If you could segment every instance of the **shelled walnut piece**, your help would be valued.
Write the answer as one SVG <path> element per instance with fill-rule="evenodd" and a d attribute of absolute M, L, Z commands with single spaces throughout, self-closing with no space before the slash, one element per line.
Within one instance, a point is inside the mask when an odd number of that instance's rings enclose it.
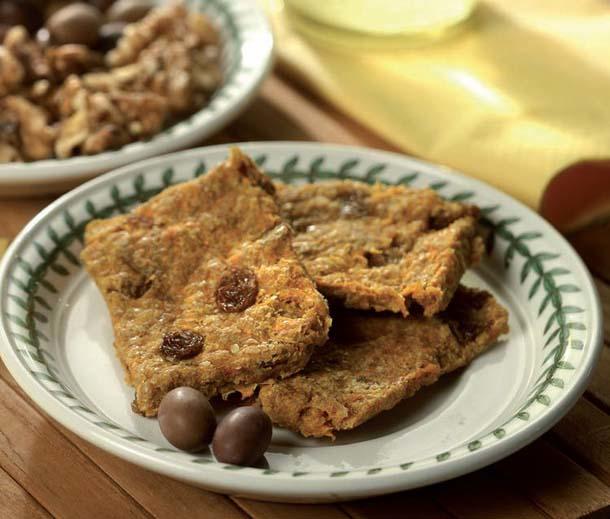
<path fill-rule="evenodd" d="M 56 135 L 55 129 L 48 124 L 48 117 L 45 111 L 21 96 L 8 96 L 0 101 L 0 161 L 6 157 L 10 160 L 37 160 L 47 158 L 51 156 Z"/>
<path fill-rule="evenodd" d="M 174 3 L 153 10 L 139 22 L 127 26 L 115 49 L 103 54 L 82 45 L 73 44 L 44 46 L 19 25 L 8 30 L 0 49 L 0 163 L 89 155 L 121 147 L 131 142 L 147 139 L 205 105 L 222 80 L 219 59 L 217 31 L 203 14 L 188 11 L 182 3 Z"/>

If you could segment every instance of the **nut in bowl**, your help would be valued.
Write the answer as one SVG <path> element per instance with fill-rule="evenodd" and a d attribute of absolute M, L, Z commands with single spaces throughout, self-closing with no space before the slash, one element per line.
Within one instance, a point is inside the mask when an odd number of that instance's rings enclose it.
<path fill-rule="evenodd" d="M 25 12 L 22 3 L 3 0 L 11 9 L 0 9 L 0 107 L 0 195 L 41 194 L 59 191 L 106 170 L 143 158 L 191 145 L 211 134 L 236 116 L 252 96 L 268 70 L 272 49 L 272 36 L 264 14 L 249 1 L 210 0 L 155 2 L 148 0 L 131 0 L 72 2 L 59 8 L 54 4 L 31 5 Z"/>
<path fill-rule="evenodd" d="M 2 71 L 0 78 L 2 143 L 0 149 L 0 163 L 33 161 L 53 158 L 64 159 L 80 155 L 93 155 L 152 137 L 177 120 L 185 118 L 209 102 L 210 97 L 221 85 L 219 37 L 215 28 L 203 13 L 188 11 L 182 2 L 140 11 L 140 18 L 126 8 L 114 9 L 133 0 L 120 0 L 110 6 L 107 15 L 92 5 L 80 2 L 69 4 L 53 13 L 39 31 L 48 31 L 49 38 L 42 42 L 20 25 L 7 30 L 2 47 Z"/>

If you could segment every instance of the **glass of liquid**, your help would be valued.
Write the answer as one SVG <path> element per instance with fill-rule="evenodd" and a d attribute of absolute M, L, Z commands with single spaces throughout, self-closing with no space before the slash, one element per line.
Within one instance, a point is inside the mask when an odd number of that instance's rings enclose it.
<path fill-rule="evenodd" d="M 421 35 L 437 33 L 457 24 L 469 17 L 477 0 L 284 0 L 288 7 L 306 18 L 325 25 L 356 32 L 380 36 Z"/>

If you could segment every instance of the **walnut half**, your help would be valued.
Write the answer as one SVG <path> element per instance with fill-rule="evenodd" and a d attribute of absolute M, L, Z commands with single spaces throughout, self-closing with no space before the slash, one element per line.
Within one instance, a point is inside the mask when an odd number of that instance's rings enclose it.
<path fill-rule="evenodd" d="M 49 158 L 53 155 L 53 144 L 56 134 L 56 130 L 48 125 L 48 116 L 45 111 L 22 97 L 16 96 L 8 96 L 0 101 L 0 110 L 8 112 L 14 119 L 18 121 L 19 140 L 21 144 L 21 151 L 25 159 L 30 160 L 39 160 Z"/>

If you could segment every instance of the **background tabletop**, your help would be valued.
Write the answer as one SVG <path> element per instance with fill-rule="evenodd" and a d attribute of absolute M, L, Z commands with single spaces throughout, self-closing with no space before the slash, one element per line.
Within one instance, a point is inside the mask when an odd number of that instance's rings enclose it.
<path fill-rule="evenodd" d="M 610 283 L 600 277 L 595 277 L 604 309 L 605 347 L 589 388 L 569 413 L 547 434 L 519 452 L 487 468 L 451 481 L 421 489 L 376 498 L 331 505 L 300 505 L 268 503 L 207 492 L 147 471 L 104 452 L 82 440 L 43 414 L 21 390 L 0 362 L 0 517 L 15 518 L 57 517 L 66 518 L 138 517 L 204 518 L 208 517 L 274 519 L 316 518 L 320 519 L 405 517 L 422 518 L 496 518 L 500 517 L 541 518 L 610 517 Z M 266 81 L 259 95 L 247 111 L 225 130 L 202 144 L 259 140 L 308 140 L 361 145 L 390 150 L 392 146 L 291 82 L 288 78 L 276 73 Z M 30 219 L 53 198 L 0 200 L 0 253 Z M 598 245 L 610 248 L 608 239 Z"/>

